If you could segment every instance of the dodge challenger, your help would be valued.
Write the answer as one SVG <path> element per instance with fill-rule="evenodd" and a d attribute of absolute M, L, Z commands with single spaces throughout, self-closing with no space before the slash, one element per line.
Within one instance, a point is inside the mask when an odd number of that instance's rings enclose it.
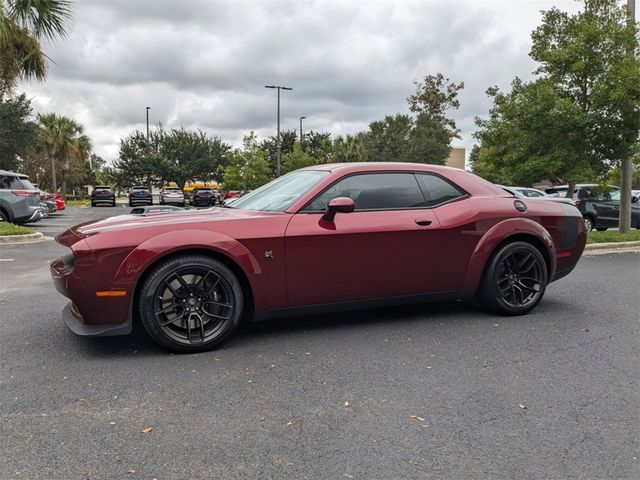
<path fill-rule="evenodd" d="M 60 234 L 56 240 L 71 252 L 51 263 L 51 274 L 57 290 L 71 300 L 62 313 L 65 324 L 76 334 L 94 336 L 124 335 L 130 333 L 134 322 L 140 322 L 153 340 L 165 348 L 183 353 L 207 350 L 219 345 L 235 331 L 242 319 L 256 320 L 272 317 L 436 300 L 467 299 L 487 310 L 504 315 L 525 315 L 541 301 L 548 285 L 571 272 L 583 252 L 586 236 L 580 212 L 572 205 L 519 198 L 470 173 L 458 169 L 420 164 L 384 163 L 324 164 L 291 172 L 238 199 L 228 207 L 113 217 L 77 225 Z"/>

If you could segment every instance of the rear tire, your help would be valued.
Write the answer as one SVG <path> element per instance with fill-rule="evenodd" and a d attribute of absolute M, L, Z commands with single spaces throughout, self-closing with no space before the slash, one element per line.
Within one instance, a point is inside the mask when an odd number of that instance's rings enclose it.
<path fill-rule="evenodd" d="M 598 231 L 607 231 L 608 229 L 608 227 L 596 227 L 595 230 Z"/>
<path fill-rule="evenodd" d="M 516 241 L 499 247 L 492 255 L 488 262 L 478 290 L 477 299 L 481 306 L 490 311 L 505 315 L 523 315 L 532 310 L 540 301 L 544 294 L 548 280 L 548 275 L 546 263 L 542 255 L 534 245 L 524 241 Z"/>
<path fill-rule="evenodd" d="M 235 274 L 223 263 L 208 256 L 193 254 L 184 254 L 169 259 L 153 267 L 144 280 L 140 289 L 139 308 L 142 324 L 152 339 L 163 348 L 176 352 L 189 353 L 211 350 L 220 344 L 235 332 L 240 322 L 244 307 L 243 289 Z"/>
<path fill-rule="evenodd" d="M 0 209 L 0 222 L 9 222 L 10 220 L 9 215 L 2 209 Z"/>

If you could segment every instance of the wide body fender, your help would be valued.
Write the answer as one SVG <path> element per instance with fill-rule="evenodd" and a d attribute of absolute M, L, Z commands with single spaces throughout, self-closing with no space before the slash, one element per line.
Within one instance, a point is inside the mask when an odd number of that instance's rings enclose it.
<path fill-rule="evenodd" d="M 113 288 L 123 288 L 131 293 L 129 303 L 134 301 L 134 291 L 139 280 L 151 264 L 162 258 L 177 252 L 189 250 L 209 250 L 225 257 L 236 264 L 241 269 L 248 281 L 252 292 L 260 291 L 253 287 L 257 277 L 262 274 L 262 269 L 252 253 L 238 241 L 218 232 L 192 229 L 164 233 L 146 240 L 129 253 L 118 269 L 113 282 Z"/>
<path fill-rule="evenodd" d="M 474 292 L 478 288 L 486 265 L 491 255 L 497 246 L 504 241 L 512 237 L 520 235 L 527 235 L 535 237 L 546 247 L 549 261 L 549 268 L 548 277 L 550 281 L 554 277 L 556 269 L 556 257 L 555 253 L 556 249 L 552 238 L 548 231 L 540 224 L 532 220 L 525 218 L 511 218 L 502 221 L 487 230 L 476 246 L 469 261 L 464 287 L 465 292 Z"/>

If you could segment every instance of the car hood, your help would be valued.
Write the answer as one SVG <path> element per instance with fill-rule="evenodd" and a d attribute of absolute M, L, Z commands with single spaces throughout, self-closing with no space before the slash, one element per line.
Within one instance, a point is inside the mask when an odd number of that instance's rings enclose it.
<path fill-rule="evenodd" d="M 130 214 L 115 216 L 83 223 L 74 226 L 58 236 L 55 240 L 66 246 L 70 246 L 80 240 L 94 235 L 102 233 L 135 229 L 143 229 L 157 227 L 165 227 L 169 230 L 181 229 L 190 224 L 197 224 L 228 221 L 243 221 L 254 218 L 261 218 L 285 215 L 281 212 L 267 212 L 215 207 L 202 210 L 187 210 L 176 212 L 166 212 L 134 215 Z"/>

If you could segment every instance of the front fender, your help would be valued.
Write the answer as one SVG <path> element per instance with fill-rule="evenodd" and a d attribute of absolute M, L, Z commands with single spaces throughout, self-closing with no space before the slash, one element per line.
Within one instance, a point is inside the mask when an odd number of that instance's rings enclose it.
<path fill-rule="evenodd" d="M 151 238 L 142 243 L 129 253 L 118 269 L 114 279 L 114 286 L 123 285 L 130 285 L 136 283 L 149 265 L 158 259 L 174 252 L 191 248 L 211 250 L 227 256 L 241 268 L 249 280 L 254 275 L 258 275 L 262 273 L 260 265 L 250 251 L 238 241 L 218 232 L 192 229 L 168 232 Z"/>
<path fill-rule="evenodd" d="M 480 283 L 487 262 L 492 253 L 499 244 L 510 237 L 518 235 L 527 235 L 535 237 L 543 243 L 547 249 L 549 264 L 549 280 L 554 277 L 556 269 L 556 263 L 555 246 L 552 238 L 548 231 L 538 223 L 532 220 L 525 218 L 512 218 L 499 222 L 488 230 L 477 244 L 469 262 L 468 268 L 465 281 L 465 291 L 475 291 Z"/>

